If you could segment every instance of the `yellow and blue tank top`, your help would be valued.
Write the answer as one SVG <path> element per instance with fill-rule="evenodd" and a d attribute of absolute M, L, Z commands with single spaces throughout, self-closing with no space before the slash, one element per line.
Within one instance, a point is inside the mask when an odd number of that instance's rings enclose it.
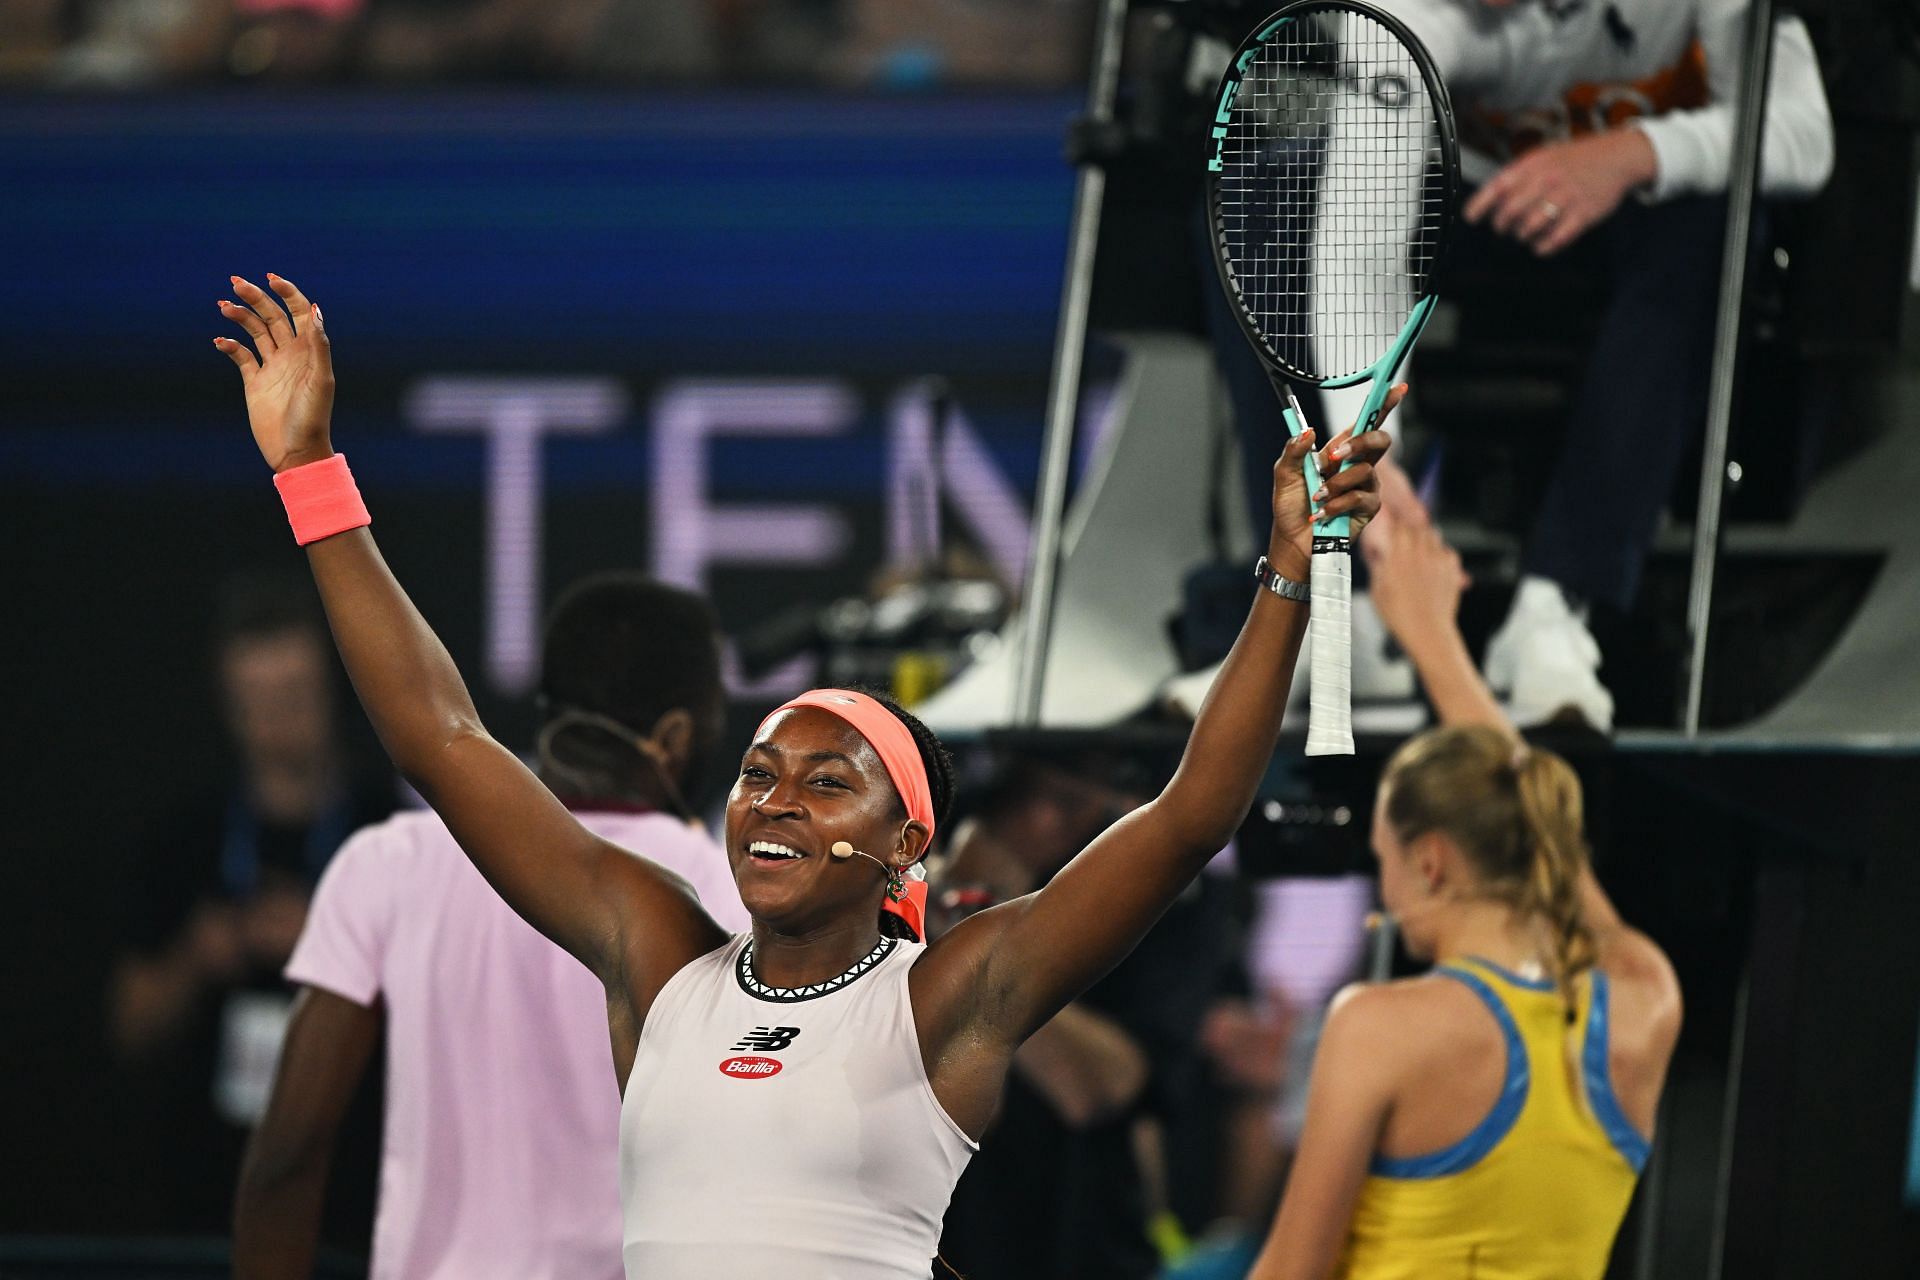
<path fill-rule="evenodd" d="M 1439 966 L 1433 973 L 1464 984 L 1485 1004 L 1503 1032 L 1508 1060 L 1504 1086 L 1490 1112 L 1466 1137 L 1449 1147 L 1419 1157 L 1396 1159 L 1375 1156 L 1360 1194 L 1337 1275 L 1345 1280 L 1599 1280 L 1648 1151 L 1648 1142 L 1627 1120 L 1612 1089 L 1608 1069 L 1608 983 L 1597 969 L 1576 983 L 1577 1083 L 1567 1064 L 1567 1006 L 1552 982 L 1521 977 L 1476 957 Z"/>

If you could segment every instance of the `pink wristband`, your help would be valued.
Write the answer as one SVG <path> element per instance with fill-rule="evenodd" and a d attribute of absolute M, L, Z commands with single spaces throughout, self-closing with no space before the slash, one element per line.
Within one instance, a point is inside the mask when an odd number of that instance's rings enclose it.
<path fill-rule="evenodd" d="M 336 454 L 325 459 L 277 473 L 273 481 L 282 498 L 291 527 L 300 546 L 352 529 L 370 525 L 371 518 L 350 473 L 344 455 Z"/>

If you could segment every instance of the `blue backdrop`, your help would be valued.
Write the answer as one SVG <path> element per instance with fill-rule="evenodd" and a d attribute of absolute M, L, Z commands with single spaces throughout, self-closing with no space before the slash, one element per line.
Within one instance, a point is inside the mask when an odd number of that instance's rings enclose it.
<path fill-rule="evenodd" d="M 965 368 L 1044 357 L 1057 298 L 1071 179 L 1060 145 L 1072 104 L 1060 97 L 921 100 L 763 96 L 628 97 L 563 95 L 281 97 L 240 93 L 179 99 L 29 99 L 0 103 L 0 171 L 8 176 L 0 228 L 17 269 L 0 274 L 0 361 L 90 364 L 104 335 L 116 335 L 115 363 L 169 364 L 202 335 L 228 273 L 280 270 L 325 299 L 331 325 L 391 361 L 485 355 L 564 362 L 613 353 L 649 366 L 890 367 L 906 353 L 934 352 Z"/>
<path fill-rule="evenodd" d="M 637 409 L 660 379 L 699 375 L 850 377 L 866 390 L 857 429 L 831 442 L 718 443 L 715 471 L 751 487 L 759 473 L 848 497 L 871 496 L 879 483 L 878 408 L 900 380 L 936 372 L 957 379 L 962 406 L 1009 480 L 1030 489 L 1073 184 L 1060 144 L 1073 103 L 1059 96 L 916 99 L 738 95 L 651 97 L 535 94 L 272 96 L 252 92 L 149 99 L 0 100 L 0 231 L 13 267 L 0 275 L 0 473 L 61 484 L 251 484 L 257 460 L 232 444 L 239 398 L 208 338 L 230 329 L 213 308 L 231 272 L 288 274 L 325 306 L 340 373 L 342 430 L 392 483 L 474 487 L 483 447 L 476 437 L 421 438 L 398 429 L 406 386 L 429 373 L 582 373 L 628 380 Z M 549 483 L 558 487 L 646 483 L 645 440 L 633 432 L 551 445 Z"/>

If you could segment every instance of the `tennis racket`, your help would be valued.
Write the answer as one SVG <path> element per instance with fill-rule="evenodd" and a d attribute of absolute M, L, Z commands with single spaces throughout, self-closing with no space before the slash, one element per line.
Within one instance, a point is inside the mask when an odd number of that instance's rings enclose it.
<path fill-rule="evenodd" d="M 1221 83 L 1208 146 L 1207 203 L 1213 252 L 1231 308 L 1275 386 L 1289 432 L 1297 436 L 1307 425 L 1291 383 L 1333 388 L 1370 384 L 1355 430 L 1375 427 L 1395 374 L 1416 341 L 1434 305 L 1434 277 L 1452 219 L 1459 183 L 1457 140 L 1448 95 L 1426 49 L 1401 21 L 1362 0 L 1305 0 L 1276 11 L 1236 51 Z M 1314 539 L 1311 581 L 1309 755 L 1351 754 L 1350 623 L 1351 571 L 1349 519 L 1343 515 L 1319 526 Z M 1310 495 L 1321 485 L 1311 454 L 1304 465 Z"/>

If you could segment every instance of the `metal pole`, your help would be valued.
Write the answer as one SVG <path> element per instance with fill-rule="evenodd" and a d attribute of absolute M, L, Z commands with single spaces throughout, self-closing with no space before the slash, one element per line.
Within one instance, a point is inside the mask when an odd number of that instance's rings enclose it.
<path fill-rule="evenodd" d="M 1368 948 L 1367 980 L 1376 983 L 1385 982 L 1391 979 L 1398 934 L 1397 922 L 1393 916 L 1384 912 L 1379 913 L 1376 927 L 1371 932 Z"/>
<path fill-rule="evenodd" d="M 1025 602 L 1012 719 L 1017 726 L 1032 727 L 1039 721 L 1056 594 L 1066 496 L 1076 424 L 1092 277 L 1103 205 L 1105 174 L 1100 157 L 1088 156 L 1079 165 L 1065 279 L 1053 359 L 1028 587 Z M 1102 0 L 1097 25 L 1086 123 L 1094 132 L 1112 123 L 1128 0 Z"/>
<path fill-rule="evenodd" d="M 1699 734 L 1712 594 L 1719 546 L 1735 374 L 1743 322 L 1744 283 L 1754 202 L 1758 185 L 1765 101 L 1773 40 L 1773 0 L 1749 0 L 1741 82 L 1730 161 L 1727 216 L 1720 288 L 1687 611 L 1689 645 L 1683 730 L 1688 737 Z"/>
<path fill-rule="evenodd" d="M 1742 973 L 1737 992 L 1719 1135 L 1713 1198 L 1707 1280 L 1723 1280 L 1734 1171 L 1735 1139 L 1739 1116 L 1742 1080 L 1751 1002 L 1751 966 Z"/>
<path fill-rule="evenodd" d="M 1659 1237 L 1665 1198 L 1667 1154 L 1673 1141 L 1669 1138 L 1656 1142 L 1641 1180 L 1642 1190 L 1638 1234 L 1634 1252 L 1633 1280 L 1655 1280 L 1657 1273 Z M 1655 1132 L 1660 1135 L 1671 1135 L 1673 1089 L 1670 1075 L 1656 1109 Z"/>

